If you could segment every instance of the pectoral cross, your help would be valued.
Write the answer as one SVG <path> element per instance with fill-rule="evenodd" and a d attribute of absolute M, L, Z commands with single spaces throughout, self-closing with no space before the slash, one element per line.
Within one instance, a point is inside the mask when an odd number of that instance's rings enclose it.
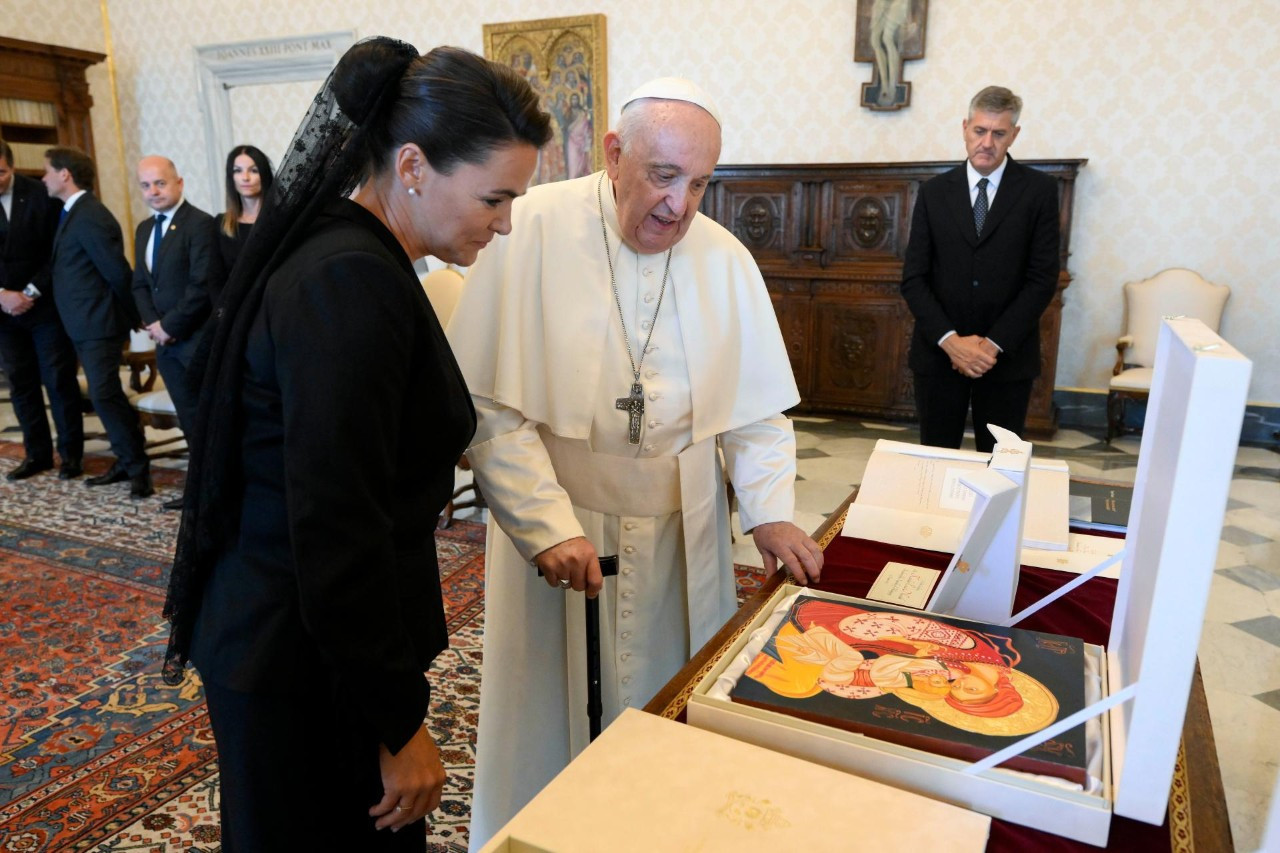
<path fill-rule="evenodd" d="M 640 444 L 641 418 L 644 411 L 643 392 L 643 387 L 641 383 L 637 382 L 631 386 L 630 396 L 617 398 L 615 404 L 617 409 L 627 411 L 629 415 L 629 444 Z"/>

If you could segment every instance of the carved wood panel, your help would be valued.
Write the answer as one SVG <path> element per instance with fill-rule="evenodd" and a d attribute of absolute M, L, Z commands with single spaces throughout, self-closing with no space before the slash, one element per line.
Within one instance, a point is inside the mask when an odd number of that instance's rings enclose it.
<path fill-rule="evenodd" d="M 798 229 L 802 219 L 800 211 L 801 187 L 792 185 L 780 186 L 776 183 L 738 182 L 725 188 L 724 196 L 719 200 L 723 216 L 720 222 L 733 233 L 758 259 L 787 260 L 790 251 L 799 244 Z"/>
<path fill-rule="evenodd" d="M 811 339 L 810 330 L 810 310 L 811 304 L 807 294 L 793 295 L 786 295 L 771 286 L 771 297 L 800 395 L 804 398 L 810 393 L 811 381 L 809 366 L 808 347 Z"/>
<path fill-rule="evenodd" d="M 895 383 L 893 375 L 883 367 L 893 363 L 896 346 L 896 306 L 888 300 L 879 302 L 861 302 L 829 301 L 816 306 L 814 323 L 815 367 L 811 399 L 816 404 L 827 402 L 839 405 L 885 406 L 892 401 Z"/>
<path fill-rule="evenodd" d="M 910 187 L 907 181 L 874 182 L 870 181 L 840 181 L 829 184 L 825 206 L 830 230 L 825 243 L 830 252 L 829 263 L 861 262 L 871 258 L 902 259 L 905 254 L 908 214 L 904 216 L 910 194 Z"/>

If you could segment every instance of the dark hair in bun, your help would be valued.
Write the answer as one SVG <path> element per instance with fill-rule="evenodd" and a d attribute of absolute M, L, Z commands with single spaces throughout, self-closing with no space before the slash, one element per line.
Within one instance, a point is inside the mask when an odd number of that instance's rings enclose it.
<path fill-rule="evenodd" d="M 356 125 L 364 125 L 374 111 L 386 101 L 394 98 L 397 93 L 394 83 L 400 79 L 411 62 L 418 57 L 418 51 L 413 46 L 395 39 L 380 36 L 363 40 L 354 45 L 340 58 L 333 75 L 332 86 L 334 97 L 344 114 Z"/>
<path fill-rule="evenodd" d="M 434 170 L 447 175 L 459 162 L 480 163 L 495 149 L 517 142 L 540 147 L 552 138 L 550 115 L 539 108 L 537 94 L 514 70 L 457 47 L 439 47 L 420 57 L 410 45 L 387 38 L 375 38 L 359 43 L 346 53 L 335 70 L 333 88 L 340 108 L 352 121 L 364 128 L 366 136 L 366 175 L 386 169 L 394 150 L 407 142 L 417 143 Z"/>

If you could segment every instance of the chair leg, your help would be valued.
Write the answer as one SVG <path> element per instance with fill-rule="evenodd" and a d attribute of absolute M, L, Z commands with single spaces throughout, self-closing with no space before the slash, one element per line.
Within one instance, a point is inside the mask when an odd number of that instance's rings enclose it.
<path fill-rule="evenodd" d="M 1125 402 L 1121 395 L 1113 391 L 1109 393 L 1107 401 L 1107 422 L 1106 443 L 1110 444 L 1113 438 L 1122 434 L 1123 429 Z"/>

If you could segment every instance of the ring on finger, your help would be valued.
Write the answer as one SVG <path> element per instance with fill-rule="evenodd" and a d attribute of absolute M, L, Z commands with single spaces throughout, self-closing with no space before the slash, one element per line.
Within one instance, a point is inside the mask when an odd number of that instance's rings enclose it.
<path fill-rule="evenodd" d="M 558 586 L 562 589 L 569 589 L 571 586 L 571 580 L 567 578 L 561 578 L 558 582 Z"/>

